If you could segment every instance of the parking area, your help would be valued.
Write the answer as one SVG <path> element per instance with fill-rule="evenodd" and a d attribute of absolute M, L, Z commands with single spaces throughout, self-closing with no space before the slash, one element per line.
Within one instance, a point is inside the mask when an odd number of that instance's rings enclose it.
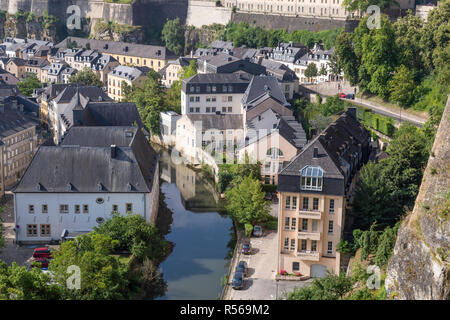
<path fill-rule="evenodd" d="M 234 270 L 238 261 L 246 261 L 248 269 L 248 274 L 244 281 L 244 286 L 242 290 L 227 289 L 227 295 L 223 298 L 226 300 L 275 300 L 281 298 L 284 293 L 291 291 L 296 287 L 306 286 L 310 284 L 312 280 L 300 281 L 293 281 L 275 280 L 277 269 L 278 254 L 277 253 L 278 244 L 277 231 L 264 230 L 263 237 L 245 239 L 250 241 L 252 249 L 251 254 L 247 255 L 240 253 L 232 267 L 231 278 L 234 274 Z M 272 205 L 271 215 L 276 216 L 276 206 Z M 229 279 L 230 284 L 233 279 Z"/>
<path fill-rule="evenodd" d="M 8 193 L 4 197 L 6 201 L 5 205 L 6 205 L 5 211 L 1 215 L 2 220 L 5 238 L 5 247 L 0 250 L 0 259 L 9 265 L 15 262 L 20 265 L 25 265 L 29 266 L 31 262 L 31 258 L 33 251 L 36 246 L 19 246 L 14 243 L 14 211 L 13 198 L 12 194 Z"/>

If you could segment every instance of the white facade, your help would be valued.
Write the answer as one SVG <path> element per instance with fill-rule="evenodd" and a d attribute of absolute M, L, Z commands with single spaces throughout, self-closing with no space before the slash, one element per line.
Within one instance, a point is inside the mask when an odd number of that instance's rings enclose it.
<path fill-rule="evenodd" d="M 244 93 L 216 93 L 212 92 L 208 94 L 196 93 L 186 93 L 182 91 L 181 94 L 181 114 L 214 114 L 218 112 L 225 114 L 242 114 L 241 101 Z"/>
<path fill-rule="evenodd" d="M 57 241 L 61 239 L 61 235 L 64 229 L 71 231 L 91 231 L 94 227 L 99 225 L 99 218 L 105 220 L 111 218 L 111 214 L 117 205 L 117 211 L 124 215 L 127 211 L 127 204 L 131 206 L 131 213 L 142 215 L 147 222 L 153 221 L 151 210 L 151 197 L 149 193 L 51 193 L 40 192 L 36 193 L 15 193 L 15 209 L 16 241 L 21 242 L 49 242 L 53 240 Z M 68 205 L 68 213 L 60 213 L 60 205 Z M 36 230 L 36 235 L 27 233 L 35 226 Z M 50 234 L 42 234 L 42 228 L 47 230 Z M 79 213 L 76 213 L 76 206 L 79 206 Z"/>

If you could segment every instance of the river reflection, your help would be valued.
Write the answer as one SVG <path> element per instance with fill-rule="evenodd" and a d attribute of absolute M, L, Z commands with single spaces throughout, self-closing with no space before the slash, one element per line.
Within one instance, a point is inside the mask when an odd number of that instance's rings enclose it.
<path fill-rule="evenodd" d="M 227 271 L 228 260 L 225 259 L 229 253 L 230 240 L 232 236 L 232 220 L 224 214 L 220 203 L 219 196 L 215 191 L 214 186 L 201 175 L 183 164 L 176 165 L 171 161 L 168 151 L 160 151 L 161 185 L 161 191 L 164 195 L 166 205 L 172 212 L 173 221 L 166 239 L 174 244 L 173 250 L 166 260 L 160 264 L 168 288 L 165 296 L 159 299 L 216 299 L 221 291 L 221 279 Z"/>

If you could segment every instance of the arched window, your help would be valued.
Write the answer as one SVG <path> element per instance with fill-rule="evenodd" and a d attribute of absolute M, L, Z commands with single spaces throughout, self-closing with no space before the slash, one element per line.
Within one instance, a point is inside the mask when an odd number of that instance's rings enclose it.
<path fill-rule="evenodd" d="M 323 180 L 323 170 L 319 167 L 309 166 L 305 166 L 301 171 L 301 189 L 304 190 L 313 190 L 320 191 L 322 190 Z"/>
<path fill-rule="evenodd" d="M 273 147 L 269 149 L 268 149 L 266 154 L 267 156 L 271 156 L 273 158 L 283 157 L 283 153 L 279 148 Z"/>

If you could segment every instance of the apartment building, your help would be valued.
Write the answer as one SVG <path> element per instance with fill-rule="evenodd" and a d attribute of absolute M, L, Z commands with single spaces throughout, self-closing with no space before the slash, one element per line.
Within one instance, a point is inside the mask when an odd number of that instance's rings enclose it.
<path fill-rule="evenodd" d="M 45 50 L 47 50 L 53 46 L 53 43 L 43 40 L 30 39 L 26 38 L 16 38 L 6 37 L 3 43 L 0 44 L 1 47 L 3 47 L 6 55 L 11 58 L 17 58 L 28 59 L 34 57 L 42 57 Z"/>
<path fill-rule="evenodd" d="M 19 81 L 19 79 L 17 78 L 12 74 L 1 68 L 0 69 L 0 84 L 12 85 L 16 85 Z"/>
<path fill-rule="evenodd" d="M 251 75 L 244 73 L 213 73 L 209 74 L 198 74 L 182 81 L 181 98 L 181 114 L 214 114 L 218 113 L 229 114 L 242 114 L 241 100 L 251 79 Z"/>
<path fill-rule="evenodd" d="M 1 97 L 0 100 L 0 198 L 4 193 L 6 188 L 13 186 L 22 176 L 29 164 L 37 148 L 37 138 L 36 127 L 39 126 L 39 120 L 31 115 L 24 113 L 22 106 L 18 105 L 17 100 L 13 97 Z"/>
<path fill-rule="evenodd" d="M 276 77 L 281 86 L 283 92 L 286 98 L 290 100 L 293 99 L 294 93 L 299 93 L 299 79 L 295 73 L 295 72 L 285 65 L 281 63 L 267 59 L 259 59 L 259 63 L 266 68 L 266 74 L 272 76 Z"/>
<path fill-rule="evenodd" d="M 354 178 L 360 167 L 368 161 L 371 150 L 370 133 L 356 120 L 356 109 L 350 108 L 306 146 L 278 173 L 279 208 L 278 229 L 279 241 L 278 272 L 299 273 L 303 275 L 314 277 L 324 277 L 327 271 L 337 274 L 340 272 L 340 254 L 336 250 L 337 244 L 341 238 L 344 226 L 347 200 L 352 191 L 355 184 Z"/>
<path fill-rule="evenodd" d="M 185 57 L 179 57 L 178 59 L 174 60 L 168 61 L 164 68 L 160 69 L 159 73 L 162 77 L 161 82 L 168 88 L 170 88 L 173 83 L 174 82 L 180 80 L 180 74 L 183 68 L 184 67 L 188 67 L 190 63 L 190 61 L 195 60 L 197 60 L 195 58 Z"/>
<path fill-rule="evenodd" d="M 123 88 L 123 83 L 125 83 L 129 86 L 143 87 L 144 81 L 148 78 L 147 73 L 151 70 L 147 67 L 136 67 L 122 66 L 118 66 L 108 73 L 108 95 L 110 98 L 120 102 L 124 99 Z"/>
<path fill-rule="evenodd" d="M 44 67 L 50 64 L 46 59 L 40 58 L 31 58 L 26 60 L 25 61 L 25 75 L 28 74 L 33 74 L 37 77 L 38 81 L 42 79 L 42 71 Z"/>
<path fill-rule="evenodd" d="M 163 46 L 149 45 L 135 44 L 123 42 L 119 42 L 102 40 L 88 39 L 76 37 L 68 37 L 54 47 L 58 49 L 77 48 L 85 48 L 90 50 L 94 50 L 102 54 L 113 56 L 121 65 L 131 65 L 137 67 L 147 67 L 153 69 L 157 72 L 165 66 L 169 60 L 177 59 L 178 57 Z"/>
<path fill-rule="evenodd" d="M 6 64 L 5 66 L 5 70 L 12 74 L 17 78 L 20 79 L 24 79 L 26 73 L 25 69 L 26 61 L 20 58 L 11 58 Z"/>
<path fill-rule="evenodd" d="M 42 146 L 37 152 L 24 176 L 14 192 L 16 243 L 47 243 L 72 238 L 78 234 L 90 232 L 95 227 L 100 225 L 110 218 L 113 211 L 122 214 L 140 214 L 148 223 L 155 223 L 157 217 L 159 202 L 159 173 L 158 156 L 139 128 L 130 126 L 124 127 L 75 127 L 71 129 L 61 146 Z"/>

